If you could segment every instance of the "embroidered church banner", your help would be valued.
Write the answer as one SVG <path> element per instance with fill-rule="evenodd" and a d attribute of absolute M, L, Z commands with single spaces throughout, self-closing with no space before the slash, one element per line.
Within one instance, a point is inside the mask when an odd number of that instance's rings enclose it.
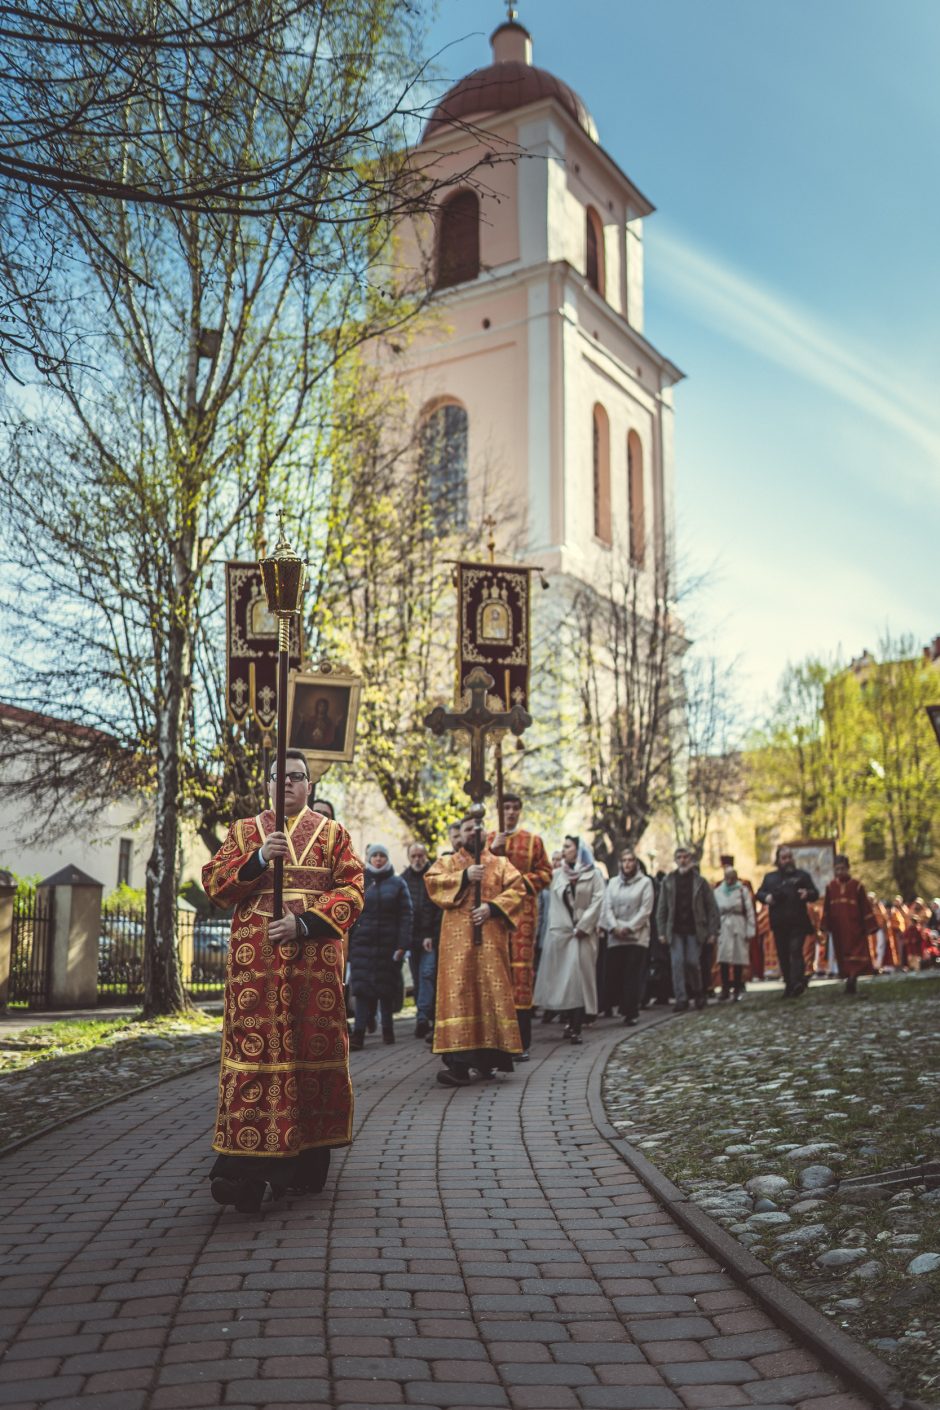
<path fill-rule="evenodd" d="M 483 666 L 495 680 L 494 694 L 499 696 L 506 711 L 518 704 L 528 708 L 530 659 L 530 569 L 513 565 L 457 563 L 458 598 L 458 630 L 457 697 L 462 696 L 464 679 L 474 667 Z"/>
<path fill-rule="evenodd" d="M 253 718 L 263 730 L 270 731 L 276 723 L 277 647 L 277 619 L 268 609 L 258 562 L 228 561 L 226 565 L 226 603 L 227 707 L 229 718 L 242 725 Z M 290 669 L 300 669 L 302 645 L 299 617 L 291 617 Z"/>

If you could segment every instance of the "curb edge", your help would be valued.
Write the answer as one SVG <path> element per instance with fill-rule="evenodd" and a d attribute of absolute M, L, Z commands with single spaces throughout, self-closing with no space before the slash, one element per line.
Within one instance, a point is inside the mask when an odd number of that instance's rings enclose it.
<path fill-rule="evenodd" d="M 880 1410 L 920 1410 L 920 1403 L 907 1399 L 898 1386 L 894 1370 L 861 1343 L 848 1335 L 777 1277 L 710 1216 L 696 1206 L 648 1158 L 615 1130 L 607 1115 L 602 1096 L 603 1073 L 618 1044 L 592 1065 L 587 1084 L 589 1110 L 596 1129 L 684 1230 L 692 1235 L 721 1264 L 723 1269 L 765 1309 L 814 1352 L 821 1363 L 836 1371 L 847 1383 L 865 1393 Z"/>

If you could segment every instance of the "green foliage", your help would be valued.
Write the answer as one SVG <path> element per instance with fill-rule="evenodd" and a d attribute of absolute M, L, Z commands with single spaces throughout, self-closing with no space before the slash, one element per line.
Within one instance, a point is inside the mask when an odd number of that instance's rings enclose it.
<path fill-rule="evenodd" d="M 103 903 L 103 909 L 107 911 L 142 911 L 146 903 L 146 893 L 145 888 L 136 888 L 122 882 L 105 897 Z"/>
<path fill-rule="evenodd" d="M 940 755 L 924 707 L 940 698 L 940 672 L 917 652 L 912 638 L 884 638 L 876 658 L 866 655 L 849 666 L 812 657 L 785 670 L 769 725 L 752 739 L 748 757 L 751 797 L 758 802 L 788 801 L 794 807 L 802 836 L 831 836 L 844 845 L 859 818 L 886 835 L 887 867 L 876 879 L 911 900 L 937 873 L 930 856 L 934 834 L 940 844 Z"/>
<path fill-rule="evenodd" d="M 11 874 L 16 885 L 15 900 L 22 900 L 31 896 L 42 879 L 41 873 L 27 874 L 19 874 L 12 872 Z"/>

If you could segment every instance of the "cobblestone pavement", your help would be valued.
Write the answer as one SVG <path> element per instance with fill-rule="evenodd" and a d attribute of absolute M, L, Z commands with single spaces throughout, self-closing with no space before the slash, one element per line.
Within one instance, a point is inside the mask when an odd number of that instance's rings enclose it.
<path fill-rule="evenodd" d="M 657 1410 L 661 1407 L 799 1406 L 803 1410 L 864 1410 L 866 1402 L 846 1390 L 765 1316 L 668 1216 L 594 1128 L 586 1104 L 588 1076 L 624 1035 L 621 1026 L 602 1022 L 574 1049 L 538 1025 L 532 1061 L 510 1077 L 452 1092 L 435 1085 L 436 1060 L 402 1029 L 394 1049 L 372 1040 L 353 1059 L 358 1135 L 349 1151 L 336 1152 L 326 1192 L 245 1217 L 211 1204 L 206 1178 L 216 1075 L 198 1071 L 105 1109 L 37 1141 L 0 1164 L 0 1257 L 3 1265 L 0 1403 L 22 1410 L 169 1410 L 173 1407 L 241 1406 L 344 1410 L 390 1406 Z"/>

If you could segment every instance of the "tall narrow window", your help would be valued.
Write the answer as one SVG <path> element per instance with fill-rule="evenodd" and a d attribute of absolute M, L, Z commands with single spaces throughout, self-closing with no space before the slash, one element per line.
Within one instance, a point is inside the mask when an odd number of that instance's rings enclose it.
<path fill-rule="evenodd" d="M 122 838 L 119 841 L 118 870 L 117 885 L 130 885 L 133 847 L 132 839 Z"/>
<path fill-rule="evenodd" d="M 637 567 L 642 567 L 645 559 L 645 507 L 643 461 L 642 446 L 638 434 L 632 430 L 628 434 L 627 451 L 628 475 L 629 548 L 630 554 L 630 562 Z"/>
<path fill-rule="evenodd" d="M 437 531 L 442 533 L 465 528 L 467 520 L 468 415 L 463 407 L 454 402 L 439 406 L 425 417 L 419 432 L 419 460 L 426 494 Z"/>
<path fill-rule="evenodd" d="M 438 215 L 435 288 L 442 289 L 476 279 L 480 271 L 479 204 L 476 194 L 468 190 L 463 190 L 450 197 L 441 207 Z"/>
<path fill-rule="evenodd" d="M 590 286 L 603 296 L 605 292 L 604 247 L 603 234 L 603 226 L 597 211 L 592 207 L 588 207 L 586 213 L 586 275 Z"/>
<path fill-rule="evenodd" d="M 610 472 L 609 443 L 609 421 L 605 410 L 600 404 L 596 404 L 593 411 L 592 428 L 594 533 L 596 538 L 608 546 L 612 543 L 611 528 Z"/>

